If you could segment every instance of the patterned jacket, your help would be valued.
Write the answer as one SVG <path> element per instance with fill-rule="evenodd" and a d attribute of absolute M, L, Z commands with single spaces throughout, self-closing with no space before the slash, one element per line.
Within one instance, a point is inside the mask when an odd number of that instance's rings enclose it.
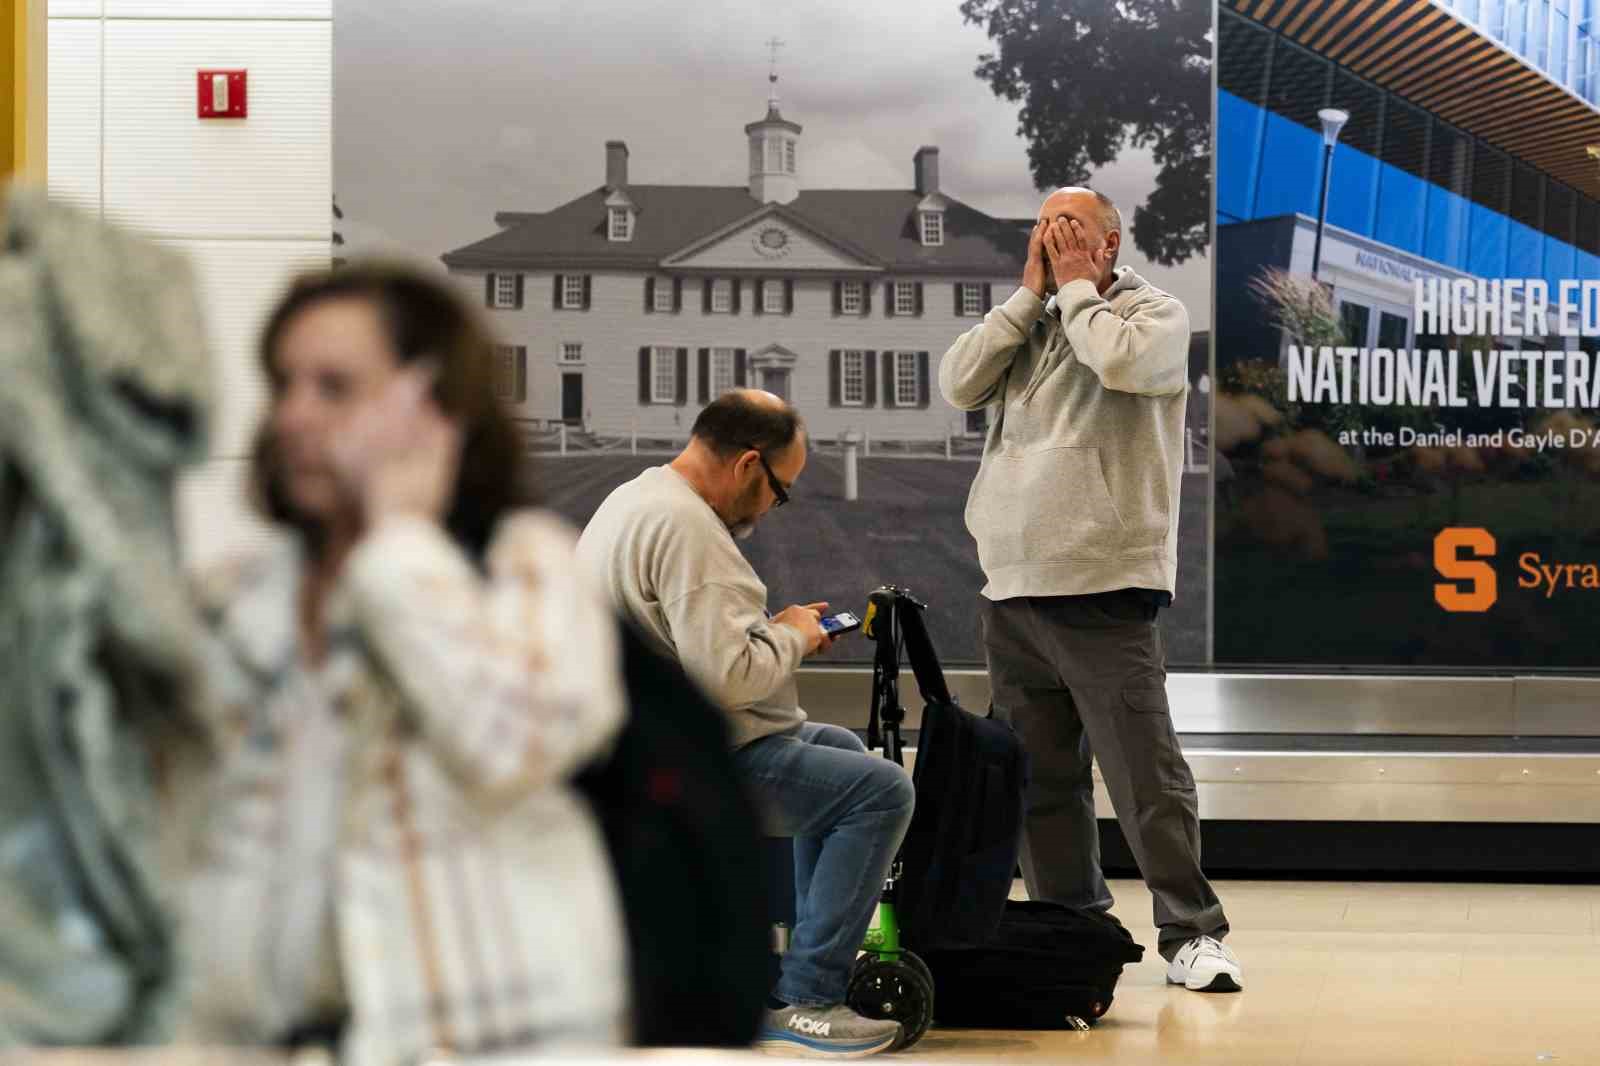
<path fill-rule="evenodd" d="M 627 976 L 623 927 L 607 854 L 592 815 L 568 783 L 572 771 L 607 747 L 625 715 L 612 617 L 573 561 L 574 534 L 553 516 L 524 511 L 503 522 L 479 574 L 435 524 L 419 519 L 387 520 L 354 551 L 328 608 L 329 652 L 317 667 L 300 654 L 296 606 L 303 562 L 293 542 L 219 568 L 202 593 L 218 639 L 212 671 L 223 714 L 224 768 L 201 793 L 205 827 L 194 843 L 184 914 L 194 985 L 187 1040 L 251 1043 L 274 1040 L 332 1007 L 348 1006 L 345 1059 L 356 1066 L 396 1066 L 436 1049 L 486 1053 L 570 1040 L 614 1042 L 624 1037 Z"/>

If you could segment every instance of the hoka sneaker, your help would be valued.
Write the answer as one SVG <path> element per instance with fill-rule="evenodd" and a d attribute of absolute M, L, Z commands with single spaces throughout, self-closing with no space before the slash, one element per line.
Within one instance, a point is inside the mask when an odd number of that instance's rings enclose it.
<path fill-rule="evenodd" d="M 1169 984 L 1182 985 L 1190 990 L 1212 992 L 1236 992 L 1242 990 L 1242 969 L 1235 955 L 1219 941 L 1209 936 L 1202 936 L 1190 940 L 1183 945 L 1168 966 L 1167 979 Z"/>
<path fill-rule="evenodd" d="M 885 1051 L 897 1045 L 902 1033 L 902 1025 L 892 1020 L 874 1020 L 863 1017 L 843 1004 L 826 1007 L 788 1006 L 781 1009 L 766 1009 L 755 1043 L 756 1049 L 768 1053 L 810 1058 L 839 1059 L 861 1058 Z"/>

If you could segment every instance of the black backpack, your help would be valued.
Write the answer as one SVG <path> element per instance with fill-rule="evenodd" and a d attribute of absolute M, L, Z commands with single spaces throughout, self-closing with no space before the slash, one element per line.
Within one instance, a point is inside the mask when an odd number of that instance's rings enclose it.
<path fill-rule="evenodd" d="M 630 624 L 622 624 L 621 651 L 630 716 L 612 753 L 577 781 L 596 812 L 608 844 L 625 913 L 632 968 L 632 1042 L 639 1046 L 744 1046 L 754 1040 L 770 980 L 770 911 L 759 820 L 735 772 L 724 717 L 673 661 L 655 651 Z"/>
<path fill-rule="evenodd" d="M 888 587 L 873 593 L 868 610 L 879 619 L 872 632 L 877 642 L 873 712 L 869 720 L 869 745 L 880 715 L 889 718 L 888 733 L 898 733 L 897 680 L 899 657 L 904 652 L 925 701 L 913 774 L 917 806 L 901 848 L 898 918 L 909 943 L 919 954 L 938 945 L 983 943 L 999 926 L 1018 860 L 1027 774 L 1026 756 L 1017 737 L 1004 722 L 975 716 L 961 708 L 949 691 L 923 619 L 924 606 L 905 591 Z M 898 748 L 897 735 L 885 743 Z"/>

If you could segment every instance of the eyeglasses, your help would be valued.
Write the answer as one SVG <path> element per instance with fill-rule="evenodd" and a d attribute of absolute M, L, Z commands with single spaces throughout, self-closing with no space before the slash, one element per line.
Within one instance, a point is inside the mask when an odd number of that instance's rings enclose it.
<path fill-rule="evenodd" d="M 783 507 L 789 500 L 789 495 L 774 473 L 761 451 L 753 447 L 748 449 L 755 452 L 767 478 L 769 486 L 775 497 L 774 507 Z"/>

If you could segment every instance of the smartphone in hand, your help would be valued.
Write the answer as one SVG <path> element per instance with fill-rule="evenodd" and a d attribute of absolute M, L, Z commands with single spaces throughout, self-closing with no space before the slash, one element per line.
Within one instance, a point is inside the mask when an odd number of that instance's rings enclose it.
<path fill-rule="evenodd" d="M 846 611 L 822 617 L 820 623 L 825 634 L 831 639 L 856 630 L 860 628 L 862 624 L 861 620 L 851 612 Z"/>

